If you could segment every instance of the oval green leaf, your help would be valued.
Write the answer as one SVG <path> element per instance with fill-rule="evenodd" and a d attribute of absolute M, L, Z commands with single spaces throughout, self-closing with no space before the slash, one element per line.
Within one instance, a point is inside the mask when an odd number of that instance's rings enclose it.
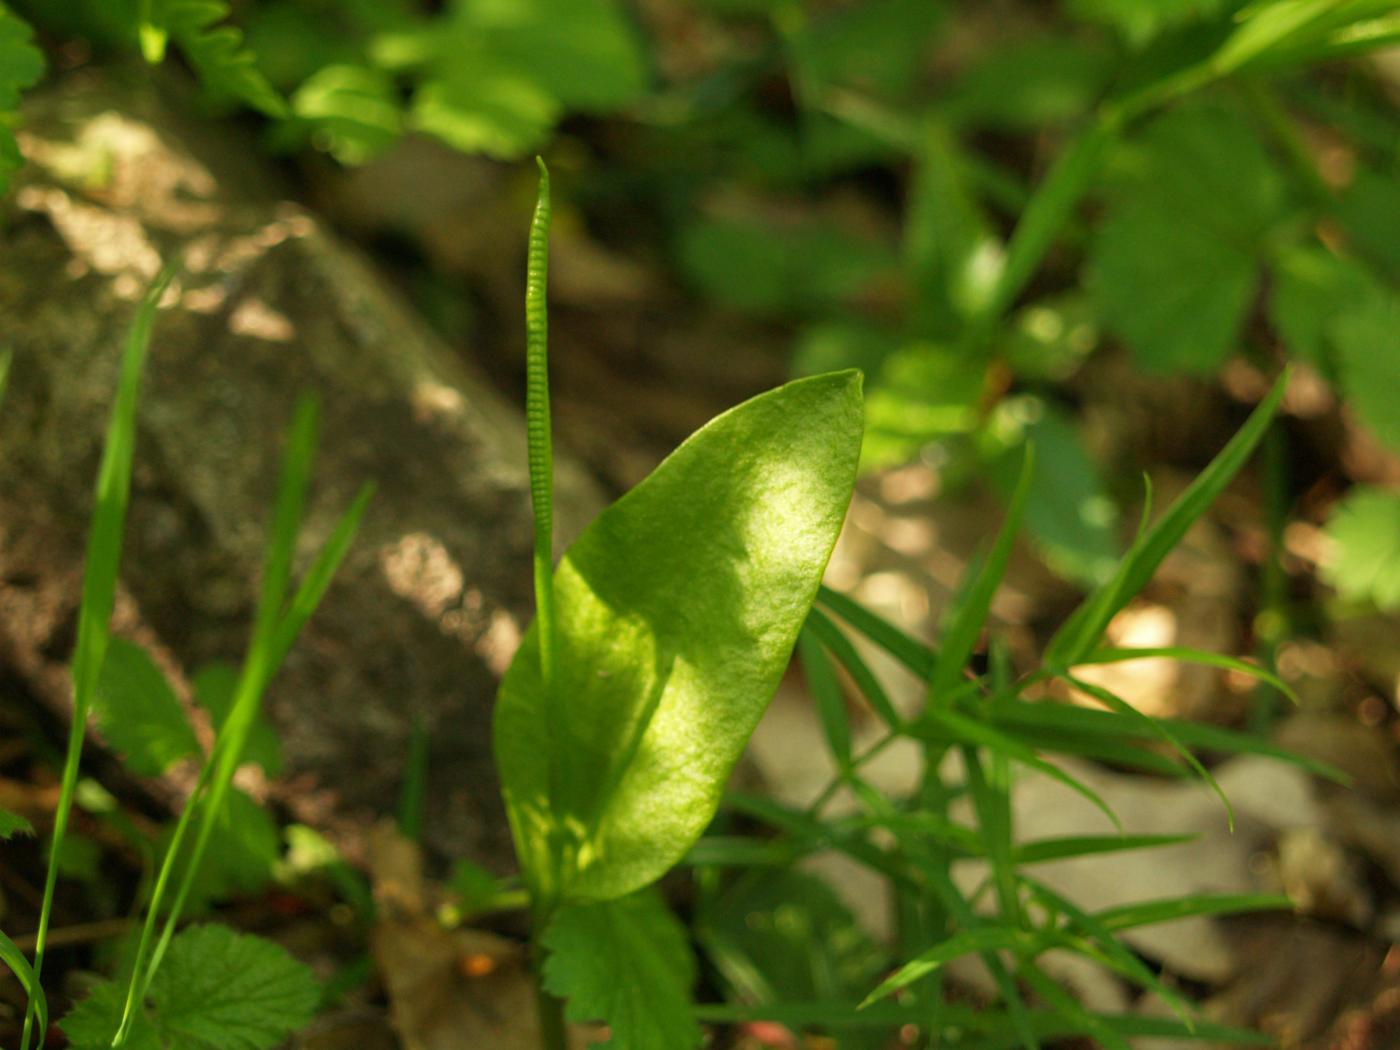
<path fill-rule="evenodd" d="M 714 816 L 726 779 L 779 683 L 839 532 L 854 483 L 862 434 L 861 375 L 850 371 L 802 379 L 757 397 L 719 416 L 691 437 L 644 481 L 596 519 L 565 555 L 555 572 L 558 662 L 556 694 L 549 698 L 541 684 L 537 630 L 531 627 L 503 681 L 493 719 L 496 757 L 518 854 L 536 899 L 613 899 L 648 884 L 680 860 Z"/>

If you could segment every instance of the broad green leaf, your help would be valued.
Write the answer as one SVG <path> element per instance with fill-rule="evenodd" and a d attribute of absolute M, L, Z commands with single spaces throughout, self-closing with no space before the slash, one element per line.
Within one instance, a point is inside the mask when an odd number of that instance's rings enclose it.
<path fill-rule="evenodd" d="M 198 872 L 192 879 L 189 906 L 196 909 L 206 907 L 212 902 L 243 894 L 254 894 L 263 890 L 272 878 L 274 867 L 281 855 L 282 840 L 273 817 L 245 793 L 235 788 L 229 791 Z"/>
<path fill-rule="evenodd" d="M 199 745 L 183 708 L 162 672 L 141 645 L 123 638 L 113 638 L 109 643 L 97 689 L 94 710 L 103 735 L 132 771 L 143 776 L 158 776 L 179 760 L 199 753 Z"/>
<path fill-rule="evenodd" d="M 1400 452 L 1400 367 L 1400 295 L 1375 289 L 1354 307 L 1337 317 L 1329 329 L 1337 354 L 1341 388 L 1351 408 L 1370 431 L 1391 450 Z"/>
<path fill-rule="evenodd" d="M 1389 171 L 1380 171 L 1363 165 L 1356 172 L 1352 181 L 1341 194 L 1337 204 L 1337 214 L 1349 239 L 1363 258 L 1382 269 L 1393 280 L 1400 280 L 1400 210 L 1393 205 L 1400 188 L 1400 177 Z"/>
<path fill-rule="evenodd" d="M 1067 578 L 1089 586 L 1104 582 L 1113 572 L 1120 550 L 1117 534 L 1119 512 L 1106 490 L 1099 467 L 1090 457 L 1070 416 L 1034 396 L 1006 398 L 994 412 L 986 432 L 987 438 L 1006 448 L 993 456 L 991 475 L 1001 491 L 1013 492 L 1025 444 L 1035 447 L 1035 462 L 1025 514 L 1026 532 L 1049 567 Z"/>
<path fill-rule="evenodd" d="M 1369 486 L 1358 486 L 1333 511 L 1327 530 L 1335 550 L 1333 558 L 1322 566 L 1322 576 L 1349 600 L 1370 601 L 1383 610 L 1400 609 L 1400 492 Z"/>
<path fill-rule="evenodd" d="M 867 434 L 861 462 L 865 470 L 907 462 L 932 442 L 974 431 L 981 419 L 980 404 L 986 394 L 987 362 L 951 344 L 912 342 L 885 357 L 867 398 Z"/>
<path fill-rule="evenodd" d="M 1003 926 L 984 926 L 965 930 L 952 936 L 903 965 L 871 991 L 860 1005 L 862 1009 L 880 1000 L 934 972 L 949 962 L 971 953 L 1007 950 L 1029 955 L 1044 949 L 1047 945 L 1043 938 L 1022 929 Z"/>
<path fill-rule="evenodd" d="M 59 1023 L 59 1027 L 68 1038 L 72 1050 L 110 1050 L 113 1036 L 121 1019 L 124 994 L 115 982 L 103 980 L 97 983 L 89 991 Z M 153 1023 L 143 1014 L 139 1015 L 124 1046 L 128 1050 L 168 1050 Z"/>
<path fill-rule="evenodd" d="M 310 970 L 273 942 L 216 925 L 202 925 L 185 928 L 170 945 L 169 964 L 152 982 L 145 1002 L 135 1015 L 124 1046 L 128 1050 L 271 1050 L 311 1020 L 322 992 Z M 75 1050 L 108 1050 L 122 1017 L 125 992 L 116 983 L 103 981 L 60 1022 Z"/>
<path fill-rule="evenodd" d="M 942 5 L 924 0 L 867 0 L 861 4 L 824 10 L 794 21 L 797 27 L 786 35 L 790 61 L 799 76 L 799 90 L 812 92 L 807 104 L 817 105 L 829 90 L 844 88 L 881 96 L 898 96 L 908 91 L 918 76 L 946 9 Z"/>
<path fill-rule="evenodd" d="M 21 93 L 36 84 L 43 75 L 45 64 L 43 53 L 33 44 L 33 33 L 29 25 L 5 7 L 0 4 L 0 194 L 7 192 L 10 175 L 22 165 L 22 157 L 9 125 L 9 116 L 18 110 Z"/>
<path fill-rule="evenodd" d="M 904 244 L 906 262 L 916 297 L 912 320 L 918 332 L 947 339 L 957 336 L 961 322 L 985 307 L 1004 266 L 1004 247 L 976 199 L 969 178 L 970 159 L 944 122 L 929 120 L 918 143 L 915 172 L 907 208 Z"/>
<path fill-rule="evenodd" d="M 221 730 L 232 708 L 238 682 L 239 670 L 231 664 L 212 663 L 202 667 L 193 674 L 192 681 L 196 701 L 207 713 L 216 733 Z M 281 742 L 275 729 L 260 712 L 253 722 L 244 751 L 243 760 L 259 765 L 269 776 L 279 776 L 282 766 Z"/>
<path fill-rule="evenodd" d="M 404 122 L 393 80 L 381 70 L 346 64 L 333 64 L 319 69 L 300 85 L 291 99 L 291 112 L 314 127 L 313 144 L 326 150 L 344 164 L 361 164 L 377 156 L 399 139 Z"/>
<path fill-rule="evenodd" d="M 701 1033 L 690 1009 L 690 992 L 696 978 L 696 966 L 685 930 L 655 891 L 646 891 L 610 900 L 566 905 L 557 911 L 541 939 L 549 953 L 544 962 L 542 980 L 547 992 L 566 1001 L 567 1017 L 576 1022 L 604 1021 L 608 1024 L 612 1037 L 603 1045 L 616 1050 L 687 1050 L 700 1044 Z"/>
<path fill-rule="evenodd" d="M 597 899 L 621 896 L 654 880 L 682 857 L 711 819 L 729 773 L 777 686 L 841 526 L 853 483 L 861 435 L 860 379 L 857 373 L 837 373 L 794 382 L 724 413 L 690 438 L 651 475 L 591 524 L 563 557 L 555 573 L 560 720 L 545 720 L 536 630 L 529 630 L 501 686 L 493 723 L 497 762 L 518 852 L 529 879 L 548 894 Z"/>
<path fill-rule="evenodd" d="M 1121 336 L 1142 366 L 1157 371 L 1211 372 L 1234 350 L 1239 330 L 1257 286 L 1257 256 L 1265 232 L 1280 213 L 1282 183 L 1249 124 L 1228 109 L 1195 108 L 1171 112 L 1155 121 L 1119 161 L 1120 177 L 1091 252 L 1092 288 L 1107 327 Z"/>
<path fill-rule="evenodd" d="M 5 841 L 16 835 L 32 836 L 36 833 L 30 821 L 24 817 L 8 810 L 0 808 L 0 841 Z"/>
<path fill-rule="evenodd" d="M 1364 298 L 1372 283 L 1368 273 L 1356 263 L 1320 247 L 1294 248 L 1275 261 L 1273 283 L 1268 306 L 1271 319 L 1290 354 L 1308 363 L 1327 379 L 1335 382 L 1338 375 L 1338 361 L 1331 334 L 1332 326 L 1338 317 Z"/>
<path fill-rule="evenodd" d="M 512 158 L 541 144 L 565 111 L 605 112 L 624 107 L 639 97 L 647 85 L 645 57 L 630 21 L 616 0 L 456 0 L 442 17 L 418 28 L 384 34 L 370 48 L 377 64 L 389 70 L 418 71 L 422 77 L 412 99 L 410 119 L 415 126 L 464 151 Z"/>
<path fill-rule="evenodd" d="M 1198 475 L 1155 524 L 1143 532 L 1122 561 L 1113 577 L 1087 598 L 1054 635 L 1045 652 L 1045 663 L 1052 668 L 1073 666 L 1095 648 L 1112 618 L 1146 585 L 1162 561 L 1241 468 L 1268 427 L 1286 389 L 1287 379 L 1284 375 L 1212 462 Z"/>
<path fill-rule="evenodd" d="M 153 979 L 149 991 L 150 1012 L 163 1037 L 180 1050 L 266 1050 L 281 1045 L 288 1035 L 304 1027 L 312 1018 L 320 998 L 320 988 L 310 969 L 273 942 L 216 925 L 187 927 L 171 943 L 167 963 Z"/>
<path fill-rule="evenodd" d="M 755 221 L 735 219 L 702 219 L 683 230 L 678 246 L 679 262 L 687 278 L 708 296 L 729 307 L 758 314 L 783 316 L 829 309 L 832 304 L 853 299 L 894 270 L 894 253 L 883 243 L 849 233 L 824 222 L 778 228 Z"/>

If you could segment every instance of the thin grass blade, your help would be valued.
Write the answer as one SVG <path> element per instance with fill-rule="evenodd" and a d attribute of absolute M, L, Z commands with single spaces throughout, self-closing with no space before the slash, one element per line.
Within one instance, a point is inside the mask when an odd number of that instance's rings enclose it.
<path fill-rule="evenodd" d="M 902 723 L 886 692 L 871 669 L 860 656 L 855 646 L 836 624 L 820 610 L 814 607 L 809 613 L 806 627 L 838 661 L 851 676 L 861 693 L 880 719 L 891 729 L 897 729 Z"/>
<path fill-rule="evenodd" d="M 960 682 L 963 670 L 986 623 L 994 596 L 1005 574 L 1016 536 L 1023 520 L 1034 467 L 1034 450 L 1027 445 L 1020 475 L 1004 521 L 992 548 L 955 606 L 940 639 L 940 650 L 929 679 L 929 704 L 939 703 Z"/>
<path fill-rule="evenodd" d="M 1047 666 L 1068 667 L 1079 663 L 1096 648 L 1110 620 L 1145 586 L 1165 557 L 1247 461 L 1270 424 L 1286 389 L 1288 378 L 1286 371 L 1236 434 L 1154 525 L 1147 530 L 1124 558 L 1113 578 L 1088 598 L 1052 638 L 1044 655 Z"/>
<path fill-rule="evenodd" d="M 937 656 L 932 648 L 910 637 L 904 632 L 850 598 L 823 585 L 819 588 L 818 601 L 891 655 L 923 681 L 928 681 Z"/>
<path fill-rule="evenodd" d="M 805 626 L 799 635 L 797 649 L 806 676 L 808 688 L 815 702 L 828 745 L 839 769 L 850 770 L 852 757 L 851 743 L 852 732 L 843 692 L 823 645 L 811 629 Z"/>
<path fill-rule="evenodd" d="M 1107 909 L 1094 913 L 1092 917 L 1107 930 L 1112 932 L 1197 916 L 1209 916 L 1273 910 L 1291 911 L 1294 905 L 1287 897 L 1273 894 L 1245 894 L 1178 898 L 1136 903 Z"/>
<path fill-rule="evenodd" d="M 178 263 L 172 259 L 156 275 L 139 306 L 123 348 L 118 382 L 96 486 L 95 507 L 89 532 L 72 670 L 73 713 L 50 845 L 50 856 L 36 937 L 33 968 L 36 982 L 41 974 L 56 885 L 58 866 L 72 806 L 87 721 L 107 648 L 128 503 L 135 446 L 139 385 L 159 304 L 174 277 Z M 29 1050 L 34 1012 L 28 1010 L 20 1048 Z"/>

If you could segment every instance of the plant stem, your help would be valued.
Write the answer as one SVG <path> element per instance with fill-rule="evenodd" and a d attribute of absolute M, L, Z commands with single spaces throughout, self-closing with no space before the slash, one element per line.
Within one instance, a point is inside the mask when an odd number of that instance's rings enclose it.
<path fill-rule="evenodd" d="M 542 1050 L 568 1050 L 568 1041 L 564 1013 L 564 1002 L 545 990 L 536 951 L 536 963 L 534 969 L 536 1000 Z"/>

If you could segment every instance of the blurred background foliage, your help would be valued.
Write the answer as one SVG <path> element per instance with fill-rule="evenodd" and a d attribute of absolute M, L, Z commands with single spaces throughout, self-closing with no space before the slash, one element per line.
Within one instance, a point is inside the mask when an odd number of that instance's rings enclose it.
<path fill-rule="evenodd" d="M 566 189 L 581 205 L 642 222 L 641 235 L 664 246 L 672 275 L 715 310 L 748 316 L 790 333 L 793 374 L 857 365 L 869 375 L 869 467 L 925 458 L 953 485 L 980 477 L 1007 488 L 1026 439 L 1039 448 L 1027 528 L 1050 566 L 1082 585 L 1100 581 L 1123 544 L 1119 507 L 1137 494 L 1116 488 L 1112 450 L 1087 448 L 1076 413 L 1076 376 L 1092 356 L 1122 351 L 1147 376 L 1211 376 L 1238 365 L 1266 374 L 1291 359 L 1343 398 L 1350 416 L 1384 448 L 1400 452 L 1400 299 L 1400 175 L 1393 61 L 1383 53 L 1400 42 L 1400 12 L 1383 0 L 1069 0 L 1056 3 L 960 4 L 930 0 L 637 0 L 70 0 L 11 0 L 0 24 L 0 106 L 10 111 L 43 69 L 24 22 L 49 39 L 161 61 L 172 50 L 196 70 L 215 107 L 260 113 L 269 152 L 326 154 L 344 166 L 368 163 L 414 133 L 508 163 L 540 151 L 565 157 Z M 1400 492 L 1360 485 L 1338 504 L 1330 530 L 1339 551 L 1327 572 L 1346 599 L 1400 607 Z M 0 168 L 18 162 L 12 140 L 0 134 Z M 1271 497 L 1288 502 L 1286 473 Z"/>

